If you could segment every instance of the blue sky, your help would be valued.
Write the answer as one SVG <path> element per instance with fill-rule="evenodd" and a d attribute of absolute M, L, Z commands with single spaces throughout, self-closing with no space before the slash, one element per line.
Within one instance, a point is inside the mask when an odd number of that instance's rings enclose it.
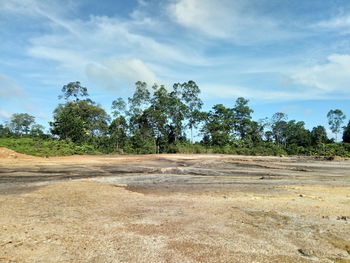
<path fill-rule="evenodd" d="M 350 0 L 306 0 L 302 1 L 288 0 L 168 0 L 160 1 L 150 0 L 128 1 L 106 0 L 102 1 L 86 0 L 0 0 L 0 120 L 6 121 L 12 113 L 27 112 L 37 117 L 37 122 L 46 125 L 51 120 L 53 108 L 60 102 L 57 98 L 63 85 L 78 80 L 89 89 L 91 97 L 109 111 L 112 100 L 131 95 L 134 87 L 133 83 L 138 80 L 170 86 L 175 82 L 194 80 L 201 89 L 206 111 L 219 102 L 231 107 L 238 96 L 248 97 L 256 119 L 267 117 L 278 111 L 286 112 L 290 119 L 304 120 L 308 128 L 321 124 L 327 126 L 326 114 L 331 109 L 339 108 L 350 118 Z"/>

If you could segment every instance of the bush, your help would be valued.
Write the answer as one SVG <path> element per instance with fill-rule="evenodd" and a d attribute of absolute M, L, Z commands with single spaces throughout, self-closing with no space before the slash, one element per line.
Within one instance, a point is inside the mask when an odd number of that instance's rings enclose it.
<path fill-rule="evenodd" d="M 76 154 L 99 154 L 101 153 L 92 146 L 87 144 L 77 145 L 70 141 L 63 140 L 47 139 L 46 140 L 39 138 L 24 138 L 0 138 L 0 146 L 8 148 L 20 153 L 36 156 L 64 156 Z"/>

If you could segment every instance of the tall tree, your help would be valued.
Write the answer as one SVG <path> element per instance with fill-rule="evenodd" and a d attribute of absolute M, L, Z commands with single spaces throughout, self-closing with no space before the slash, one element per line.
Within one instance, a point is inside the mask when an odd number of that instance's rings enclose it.
<path fill-rule="evenodd" d="M 343 142 L 350 143 L 350 120 L 347 125 L 347 126 L 344 127 L 343 138 Z"/>
<path fill-rule="evenodd" d="M 127 139 L 127 134 L 128 126 L 125 118 L 123 117 L 125 116 L 119 116 L 113 120 L 109 127 L 109 131 L 110 137 L 112 142 L 115 143 L 115 146 L 118 151 L 124 147 L 126 143 Z"/>
<path fill-rule="evenodd" d="M 128 113 L 135 116 L 139 116 L 141 115 L 143 110 L 149 105 L 151 94 L 149 90 L 148 89 L 147 84 L 148 83 L 139 81 L 135 83 L 136 88 L 134 93 L 133 96 L 128 98 L 129 108 L 130 113 Z"/>
<path fill-rule="evenodd" d="M 37 137 L 42 136 L 44 135 L 44 131 L 45 127 L 39 124 L 34 124 L 33 126 L 32 124 L 30 131 L 30 135 L 33 136 Z"/>
<path fill-rule="evenodd" d="M 69 139 L 75 142 L 81 142 L 90 137 L 94 137 L 104 135 L 107 133 L 108 129 L 109 116 L 107 114 L 100 106 L 88 98 L 80 100 L 79 97 L 88 95 L 86 87 L 80 87 L 80 82 L 66 84 L 62 90 L 64 97 L 67 101 L 72 95 L 75 99 L 72 101 L 68 101 L 64 104 L 59 104 L 54 111 L 54 121 L 50 123 L 52 134 L 57 135 L 62 139 Z"/>
<path fill-rule="evenodd" d="M 64 98 L 65 100 L 69 100 L 72 96 L 74 98 L 73 101 L 78 102 L 81 98 L 89 96 L 88 95 L 87 88 L 80 85 L 82 84 L 78 81 L 74 81 L 76 82 L 71 82 L 63 86 L 61 95 L 59 95 L 59 99 Z"/>
<path fill-rule="evenodd" d="M 311 142 L 311 135 L 310 131 L 305 128 L 305 123 L 302 121 L 298 121 L 292 120 L 286 123 L 286 127 L 283 132 L 283 137 L 286 143 L 286 145 L 296 145 L 306 147 L 310 146 Z"/>
<path fill-rule="evenodd" d="M 49 123 L 51 127 L 51 133 L 60 137 L 60 139 L 69 139 L 74 142 L 81 142 L 85 139 L 86 133 L 84 129 L 84 121 L 80 117 L 76 115 L 76 111 L 73 104 L 71 102 L 66 104 L 60 104 L 54 111 L 53 117 L 54 121 Z"/>
<path fill-rule="evenodd" d="M 112 102 L 112 113 L 114 117 L 117 117 L 121 115 L 121 114 L 126 112 L 126 105 L 125 101 L 121 98 L 118 98 Z"/>
<path fill-rule="evenodd" d="M 327 115 L 328 121 L 328 123 L 332 132 L 335 134 L 336 140 L 337 142 L 337 138 L 339 131 L 340 133 L 342 123 L 343 123 L 346 117 L 340 109 L 336 109 L 334 110 L 330 110 Z"/>
<path fill-rule="evenodd" d="M 326 143 L 328 142 L 328 138 L 327 135 L 326 130 L 323 126 L 319 125 L 319 126 L 313 128 L 311 132 L 311 135 L 312 145 L 316 146 L 322 144 L 322 143 Z"/>
<path fill-rule="evenodd" d="M 200 92 L 200 89 L 194 81 L 190 80 L 190 81 L 182 83 L 175 83 L 173 86 L 174 93 L 178 95 L 180 99 L 186 107 L 184 109 L 184 116 L 187 120 L 187 126 L 190 130 L 191 136 L 191 142 L 193 142 L 193 129 L 198 127 L 197 126 L 201 120 L 201 116 L 200 111 L 202 107 L 203 103 L 199 96 Z"/>
<path fill-rule="evenodd" d="M 10 135 L 11 131 L 10 131 L 9 127 L 7 127 L 2 124 L 0 124 L 0 137 L 4 137 L 8 135 Z"/>
<path fill-rule="evenodd" d="M 155 137 L 155 142 L 156 152 L 158 153 L 160 152 L 161 142 L 162 140 L 167 142 L 166 138 L 167 136 L 167 128 L 169 128 L 170 120 L 169 115 L 171 103 L 171 98 L 165 87 L 162 85 L 159 87 L 154 85 L 154 91 L 153 96 L 150 101 L 151 103 L 150 107 L 146 109 L 144 113 L 146 114 L 148 122 L 152 128 L 153 133 Z"/>
<path fill-rule="evenodd" d="M 277 112 L 272 116 L 271 123 L 272 134 L 275 142 L 278 144 L 286 146 L 286 141 L 284 135 L 284 133 L 287 127 L 287 122 L 286 122 L 288 118 L 286 114 L 281 112 Z"/>
<path fill-rule="evenodd" d="M 235 105 L 232 110 L 233 112 L 234 124 L 234 128 L 240 139 L 246 139 L 247 135 L 248 135 L 249 131 L 252 127 L 250 127 L 251 125 L 251 113 L 253 113 L 253 110 L 246 104 L 250 101 L 242 97 L 238 97 L 236 101 Z"/>
<path fill-rule="evenodd" d="M 232 110 L 228 108 L 221 104 L 215 104 L 213 108 L 207 115 L 205 123 L 203 130 L 206 141 L 210 141 L 210 144 L 213 145 L 223 146 L 229 144 L 232 140 L 232 128 L 234 121 Z"/>
<path fill-rule="evenodd" d="M 30 130 L 30 126 L 35 123 L 35 117 L 30 115 L 26 113 L 18 113 L 12 115 L 11 118 L 9 125 L 8 125 L 10 129 L 11 129 L 13 133 L 22 135 L 23 133 L 28 134 L 28 133 Z"/>

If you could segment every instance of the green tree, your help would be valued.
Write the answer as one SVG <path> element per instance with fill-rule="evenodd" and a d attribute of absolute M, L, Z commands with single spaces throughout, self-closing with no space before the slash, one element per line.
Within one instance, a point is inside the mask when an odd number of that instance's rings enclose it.
<path fill-rule="evenodd" d="M 339 131 L 340 133 L 342 123 L 343 123 L 346 117 L 340 109 L 336 109 L 334 110 L 330 110 L 327 115 L 328 121 L 328 123 L 332 132 L 334 133 L 336 138 L 335 139 L 337 142 L 337 138 Z"/>
<path fill-rule="evenodd" d="M 211 145 L 220 146 L 224 146 L 228 144 L 232 141 L 232 128 L 234 121 L 232 110 L 228 108 L 221 104 L 216 104 L 211 111 L 207 114 L 204 127 L 203 128 L 204 136 L 206 137 L 206 141 L 210 141 Z"/>
<path fill-rule="evenodd" d="M 121 115 L 121 114 L 126 112 L 126 103 L 122 98 L 118 98 L 112 102 L 112 113 L 114 117 L 117 117 Z"/>
<path fill-rule="evenodd" d="M 186 125 L 184 124 L 186 116 L 192 120 L 191 124 L 191 128 L 195 127 L 196 123 L 194 119 L 195 119 L 194 112 L 190 118 L 188 114 L 187 107 L 175 91 L 169 93 L 167 109 L 168 120 L 167 127 L 167 138 L 169 144 L 175 143 L 183 138 L 184 138 L 185 129 Z"/>
<path fill-rule="evenodd" d="M 344 126 L 343 138 L 342 136 L 343 139 L 343 142 L 348 143 L 350 143 L 350 120 L 345 128 Z"/>
<path fill-rule="evenodd" d="M 286 121 L 288 118 L 286 114 L 281 112 L 277 112 L 272 116 L 271 123 L 271 130 L 274 140 L 277 144 L 284 145 L 285 147 L 286 143 L 286 138 L 284 137 L 284 133 L 287 127 L 287 123 Z"/>
<path fill-rule="evenodd" d="M 200 89 L 194 81 L 190 80 L 190 81 L 182 83 L 175 83 L 173 86 L 174 93 L 179 97 L 181 101 L 185 106 L 183 109 L 184 111 L 184 116 L 187 121 L 187 126 L 190 130 L 191 136 L 191 142 L 193 142 L 193 129 L 196 128 L 202 119 L 202 116 L 200 112 L 203 104 L 202 100 L 199 97 Z"/>
<path fill-rule="evenodd" d="M 115 148 L 116 146 L 117 151 L 119 151 L 125 147 L 127 140 L 127 133 L 128 127 L 127 122 L 124 116 L 119 116 L 113 120 L 109 127 L 109 132 L 112 143 L 115 143 Z"/>
<path fill-rule="evenodd" d="M 283 132 L 284 141 L 285 140 L 287 145 L 295 145 L 300 146 L 307 147 L 311 145 L 311 134 L 309 130 L 305 129 L 305 123 L 302 121 L 298 121 L 292 120 L 288 122 L 287 123 L 286 127 Z"/>
<path fill-rule="evenodd" d="M 252 116 L 251 118 L 251 113 L 253 113 L 253 110 L 246 104 L 250 101 L 242 97 L 238 97 L 236 101 L 235 105 L 232 110 L 233 112 L 234 124 L 234 128 L 240 139 L 246 139 L 247 136 L 249 132 L 252 132 L 252 129 L 256 129 L 257 128 L 256 124 L 252 124 L 251 122 Z M 256 126 L 254 127 L 250 126 L 252 125 Z"/>
<path fill-rule="evenodd" d="M 54 121 L 50 123 L 51 129 L 51 133 L 60 137 L 60 139 L 69 139 L 74 142 L 80 142 L 84 141 L 86 134 L 84 128 L 84 122 L 81 117 L 76 115 L 76 111 L 73 103 L 70 102 L 65 104 L 60 104 L 54 111 Z"/>
<path fill-rule="evenodd" d="M 76 102 L 80 100 L 80 97 L 87 97 L 88 95 L 87 88 L 80 85 L 82 84 L 78 81 L 74 81 L 76 82 L 71 82 L 66 85 L 64 85 L 61 91 L 62 91 L 62 95 L 59 95 L 59 99 L 64 98 L 65 100 L 69 100 L 72 97 L 74 97 L 74 101 Z"/>
<path fill-rule="evenodd" d="M 262 137 L 264 132 L 264 127 L 261 123 L 254 121 L 249 121 L 248 127 L 246 131 L 245 135 L 243 139 L 245 139 L 254 143 L 257 143 L 262 141 Z"/>
<path fill-rule="evenodd" d="M 32 125 L 32 126 L 30 130 L 30 135 L 32 136 L 39 137 L 44 135 L 44 131 L 45 127 L 39 124 L 36 124 Z"/>
<path fill-rule="evenodd" d="M 13 133 L 20 135 L 24 134 L 22 133 L 28 134 L 30 130 L 31 125 L 35 123 L 35 117 L 30 115 L 26 113 L 16 113 L 18 114 L 13 114 L 11 117 L 10 122 L 8 126 L 10 130 L 12 130 Z"/>
<path fill-rule="evenodd" d="M 319 125 L 319 126 L 314 127 L 311 132 L 311 137 L 312 145 L 316 146 L 322 144 L 322 143 L 326 143 L 328 142 L 328 138 L 327 135 L 326 130 L 323 126 Z"/>
<path fill-rule="evenodd" d="M 0 124 L 0 137 L 5 137 L 11 134 L 11 132 L 9 128 L 2 124 Z"/>
<path fill-rule="evenodd" d="M 149 108 L 145 110 L 145 116 L 146 114 L 148 124 L 152 127 L 152 133 L 155 137 L 155 142 L 156 152 L 159 153 L 161 149 L 160 150 L 161 145 L 161 141 L 165 139 L 167 142 L 166 137 L 167 133 L 167 129 L 169 126 L 169 113 L 170 109 L 169 108 L 171 100 L 170 94 L 169 94 L 166 89 L 163 85 L 159 87 L 154 86 L 154 93 L 152 99 L 150 100 L 151 104 Z M 164 149 L 164 144 L 163 147 Z"/>
<path fill-rule="evenodd" d="M 136 88 L 134 93 L 132 97 L 128 98 L 129 110 L 129 114 L 137 117 L 141 115 L 143 110 L 149 106 L 151 93 L 148 89 L 147 84 L 148 83 L 144 82 L 139 81 L 135 83 Z"/>
<path fill-rule="evenodd" d="M 69 139 L 75 142 L 81 142 L 90 137 L 91 138 L 98 136 L 106 135 L 108 131 L 108 127 L 109 117 L 105 111 L 101 107 L 91 100 L 89 99 L 80 100 L 78 96 L 87 96 L 87 89 L 80 86 L 79 81 L 74 83 L 70 83 L 61 90 L 65 93 L 64 99 L 69 99 L 70 96 L 76 97 L 74 101 L 68 101 L 64 104 L 59 104 L 54 111 L 54 121 L 50 123 L 52 135 L 57 135 L 62 139 Z"/>

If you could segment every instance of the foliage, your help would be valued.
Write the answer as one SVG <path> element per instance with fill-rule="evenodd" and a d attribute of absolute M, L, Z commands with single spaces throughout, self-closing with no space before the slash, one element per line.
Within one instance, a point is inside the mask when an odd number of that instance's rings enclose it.
<path fill-rule="evenodd" d="M 341 127 L 342 124 L 346 117 L 341 110 L 337 109 L 333 110 L 330 110 L 327 115 L 328 121 L 328 123 L 330 126 L 331 131 L 336 135 L 336 142 L 337 140 L 337 136 L 340 131 Z"/>
<path fill-rule="evenodd" d="M 18 134 L 28 134 L 30 130 L 30 126 L 35 123 L 35 117 L 30 115 L 26 113 L 19 113 L 17 114 L 13 114 L 11 117 L 10 124 L 9 122 L 8 127 L 13 133 Z"/>
<path fill-rule="evenodd" d="M 313 128 L 311 132 L 311 139 L 312 145 L 316 146 L 321 144 L 323 143 L 327 143 L 329 140 L 327 136 L 326 129 L 322 126 L 319 125 L 319 126 Z"/>
<path fill-rule="evenodd" d="M 288 120 L 287 114 L 280 112 L 275 113 L 271 119 L 267 118 L 255 122 L 251 115 L 254 111 L 248 106 L 249 101 L 242 97 L 237 98 L 232 108 L 219 103 L 215 105 L 208 112 L 202 111 L 203 103 L 199 97 L 200 89 L 194 81 L 176 83 L 170 88 L 155 84 L 149 89 L 147 83 L 139 81 L 135 83 L 135 91 L 129 98 L 125 99 L 119 97 L 112 102 L 111 108 L 112 120 L 104 109 L 89 98 L 87 88 L 81 86 L 80 82 L 76 81 L 63 86 L 61 98 L 65 99 L 64 103 L 58 104 L 53 113 L 53 121 L 49 123 L 51 127 L 50 134 L 45 134 L 44 127 L 35 123 L 35 117 L 25 113 L 18 113 L 13 115 L 7 126 L 0 124 L 0 146 L 4 146 L 26 154 L 42 156 L 81 154 L 116 154 L 189 153 L 214 153 L 260 155 L 315 155 L 330 156 L 337 155 L 350 157 L 350 121 L 344 129 L 343 138 L 344 143 L 335 143 L 327 138 L 326 129 L 322 126 L 316 126 L 311 131 L 305 128 L 305 122 L 294 120 Z M 339 109 L 329 111 L 327 117 L 333 133 L 338 134 L 345 116 Z M 193 133 L 199 133 L 202 137 L 200 141 L 193 142 Z"/>
<path fill-rule="evenodd" d="M 51 129 L 52 134 L 58 136 L 62 139 L 69 139 L 75 142 L 83 142 L 87 137 L 92 136 L 100 136 L 105 134 L 108 128 L 108 120 L 109 118 L 106 112 L 100 107 L 94 103 L 90 100 L 81 100 L 74 102 L 67 102 L 64 104 L 59 104 L 57 108 L 54 111 L 54 121 L 50 123 Z"/>
<path fill-rule="evenodd" d="M 63 98 L 66 100 L 68 100 L 72 97 L 74 97 L 74 101 L 79 101 L 79 97 L 87 97 L 88 95 L 87 89 L 86 87 L 82 87 L 79 81 L 75 81 L 77 82 L 71 82 L 66 85 L 64 85 L 61 91 L 62 91 L 62 94 L 60 95 L 59 96 L 60 99 Z"/>
<path fill-rule="evenodd" d="M 345 128 L 344 126 L 343 138 L 342 136 L 342 138 L 344 143 L 350 143 L 350 120 Z"/>
<path fill-rule="evenodd" d="M 101 153 L 88 144 L 77 145 L 70 141 L 63 140 L 47 139 L 35 138 L 25 137 L 17 138 L 0 138 L 0 147 L 6 147 L 20 153 L 36 156 L 63 156 L 77 154 L 99 154 Z"/>

